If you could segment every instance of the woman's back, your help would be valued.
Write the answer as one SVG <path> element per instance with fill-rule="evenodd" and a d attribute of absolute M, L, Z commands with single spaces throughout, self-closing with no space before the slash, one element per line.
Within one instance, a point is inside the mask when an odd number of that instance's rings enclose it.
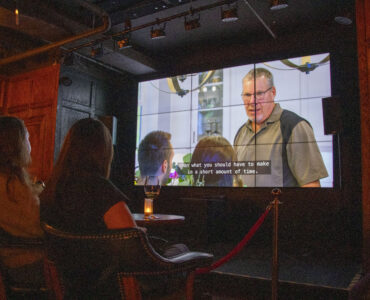
<path fill-rule="evenodd" d="M 96 174 L 91 174 L 87 172 L 81 172 L 72 177 L 58 181 L 53 199 L 46 199 L 42 198 L 41 214 L 43 220 L 52 225 L 65 231 L 85 233 L 98 232 L 107 229 L 104 218 L 105 213 L 113 206 L 119 202 L 127 200 L 126 196 L 107 179 Z"/>
<path fill-rule="evenodd" d="M 10 180 L 8 174 L 0 173 L 0 227 L 12 235 L 23 237 L 38 237 L 42 235 L 42 231 L 39 224 L 39 200 L 37 196 L 29 187 L 21 183 L 18 178 L 13 178 Z"/>
<path fill-rule="evenodd" d="M 30 182 L 27 168 L 31 162 L 31 149 L 28 132 L 22 120 L 9 116 L 0 116 L 0 228 L 8 234 L 16 237 L 31 238 L 38 238 L 44 236 L 40 226 L 38 189 Z M 43 249 L 19 249 L 12 247 L 2 247 L 0 250 L 0 257 L 3 264 L 8 270 L 8 274 L 13 281 L 39 284 L 43 284 L 42 271 L 42 259 L 44 255 Z"/>

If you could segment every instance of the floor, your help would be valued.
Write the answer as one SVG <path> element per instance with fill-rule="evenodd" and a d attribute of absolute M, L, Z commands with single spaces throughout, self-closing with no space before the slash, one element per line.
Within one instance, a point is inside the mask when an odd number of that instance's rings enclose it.
<path fill-rule="evenodd" d="M 278 289 L 279 299 L 316 299 L 328 299 L 339 300 L 348 298 L 348 291 L 353 282 L 360 271 L 360 257 L 355 249 L 347 246 L 337 247 L 325 244 L 315 247 L 302 245 L 298 248 L 292 248 L 290 244 L 279 244 L 279 285 Z M 250 242 L 241 251 L 227 262 L 208 274 L 198 276 L 206 276 L 203 280 L 203 287 L 207 290 L 204 294 L 209 296 L 204 299 L 221 300 L 240 300 L 271 299 L 271 270 L 272 254 L 271 245 Z M 237 243 L 214 243 L 206 247 L 206 251 L 214 253 L 215 261 L 224 256 L 234 247 Z"/>

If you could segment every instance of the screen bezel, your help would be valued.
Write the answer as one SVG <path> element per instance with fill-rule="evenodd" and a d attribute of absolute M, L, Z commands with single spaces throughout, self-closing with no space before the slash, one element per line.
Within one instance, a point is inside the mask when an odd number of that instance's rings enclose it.
<path fill-rule="evenodd" d="M 314 55 L 326 53 L 330 54 L 330 58 L 332 61 L 332 52 L 328 50 L 327 51 L 310 51 L 306 53 L 298 52 L 299 54 L 294 54 L 282 56 L 277 55 L 273 55 L 267 58 L 254 60 L 244 61 L 244 62 L 231 65 L 214 65 L 213 68 L 198 70 L 195 72 L 205 72 L 211 69 L 230 68 L 245 65 L 250 65 L 262 63 L 268 61 L 279 60 L 291 58 L 296 57 L 300 57 L 308 55 Z M 321 189 L 336 189 L 340 188 L 341 174 L 340 175 L 338 147 L 340 147 L 339 143 L 339 139 L 337 135 L 333 135 L 332 145 L 333 165 L 333 187 L 321 187 Z M 158 76 L 142 78 L 138 82 L 138 84 L 145 81 L 157 79 L 163 79 L 168 77 L 177 76 L 185 73 L 181 72 L 180 74 L 179 72 L 175 74 L 170 74 L 170 73 L 166 76 Z M 201 187 L 193 186 L 181 186 L 181 188 L 195 188 L 199 189 L 204 188 L 216 188 L 214 187 L 209 187 L 205 186 Z M 250 187 L 246 189 L 270 189 L 273 187 Z M 226 189 L 230 188 L 235 189 L 242 189 L 245 187 L 217 187 Z M 166 188 L 174 189 L 180 188 L 180 186 L 174 186 L 166 185 Z M 330 84 L 333 91 L 333 82 L 331 77 Z M 330 73 L 332 73 L 333 64 L 330 64 Z M 289 187 L 283 187 L 286 188 L 291 188 Z"/>

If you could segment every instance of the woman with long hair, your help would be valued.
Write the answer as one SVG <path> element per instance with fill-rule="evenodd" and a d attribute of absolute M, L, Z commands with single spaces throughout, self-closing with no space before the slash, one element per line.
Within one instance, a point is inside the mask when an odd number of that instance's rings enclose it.
<path fill-rule="evenodd" d="M 128 199 L 109 179 L 111 165 L 113 154 L 113 147 L 110 132 L 103 123 L 98 120 L 88 118 L 77 121 L 71 128 L 67 134 L 57 161 L 46 187 L 41 196 L 41 220 L 57 228 L 68 232 L 81 233 L 93 233 L 104 232 L 108 229 L 116 229 L 132 227 L 138 227 L 126 203 Z M 113 268 L 108 272 L 100 269 L 92 264 L 92 270 L 82 270 L 74 265 L 66 267 L 69 287 L 69 299 L 97 299 L 102 299 L 108 295 L 110 300 L 119 287 L 114 287 L 116 280 L 111 279 Z M 188 250 L 184 244 L 170 245 L 165 251 L 164 256 L 172 256 Z M 98 277 L 104 272 L 107 279 L 102 288 L 95 290 Z M 89 291 L 80 289 L 81 286 L 89 287 Z"/>
<path fill-rule="evenodd" d="M 47 183 L 46 188 L 42 194 L 41 209 L 42 219 L 58 228 L 68 231 L 77 232 L 96 232 L 100 230 L 133 227 L 137 226 L 125 202 L 127 198 L 109 179 L 111 162 L 113 157 L 113 147 L 110 132 L 101 121 L 90 118 L 86 118 L 78 121 L 73 125 L 67 134 L 57 161 L 54 167 L 51 178 Z"/>
<path fill-rule="evenodd" d="M 80 120 L 73 124 L 66 136 L 60 153 L 50 178 L 47 182 L 46 187 L 41 196 L 41 220 L 63 231 L 83 234 L 96 233 L 112 229 L 136 227 L 136 224 L 126 204 L 127 197 L 109 180 L 110 170 L 113 154 L 113 147 L 110 132 L 103 123 L 95 119 L 88 118 Z M 106 270 L 99 264 L 92 263 L 87 269 L 85 265 L 79 267 L 77 262 L 71 263 L 67 260 L 63 265 L 63 275 L 66 298 L 71 299 L 105 299 L 105 297 L 118 298 L 118 289 L 116 281 L 111 277 L 115 275 L 112 269 Z M 99 280 L 104 272 L 104 283 Z"/>
<path fill-rule="evenodd" d="M 22 120 L 11 116 L 0 116 L 0 229 L 4 234 L 24 238 L 41 238 L 43 235 L 40 225 L 39 210 L 39 201 L 38 194 L 41 190 L 33 184 L 27 171 L 27 169 L 31 162 L 31 149 L 28 131 Z M 41 282 L 41 278 L 35 278 L 42 274 L 41 261 L 43 255 L 43 251 L 35 249 L 23 249 L 1 248 L 0 255 L 2 262 L 7 268 L 10 275 L 16 280 L 24 282 L 25 281 Z"/>

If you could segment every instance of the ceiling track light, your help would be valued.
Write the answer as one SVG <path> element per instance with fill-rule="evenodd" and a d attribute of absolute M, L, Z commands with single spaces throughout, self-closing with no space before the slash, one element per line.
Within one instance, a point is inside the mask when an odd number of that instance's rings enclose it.
<path fill-rule="evenodd" d="M 235 5 L 234 7 L 230 7 L 227 9 L 222 9 L 222 6 L 221 9 L 221 20 L 224 22 L 233 22 L 238 20 L 237 8 Z"/>
<path fill-rule="evenodd" d="M 115 47 L 116 45 L 120 50 L 122 49 L 126 49 L 132 47 L 130 36 L 127 33 L 126 35 L 122 34 L 123 35 L 114 36 L 113 39 L 115 43 Z"/>
<path fill-rule="evenodd" d="M 104 53 L 103 52 L 103 48 L 101 44 L 98 46 L 93 46 L 91 49 L 90 56 L 93 58 L 98 58 L 102 57 Z"/>
<path fill-rule="evenodd" d="M 116 48 L 117 46 L 119 50 L 124 49 L 126 49 L 132 47 L 131 40 L 131 35 L 130 31 L 132 27 L 131 21 L 132 20 L 128 19 L 124 21 L 124 31 L 129 33 L 125 33 L 117 34 L 112 35 L 112 39 L 114 42 L 113 46 L 115 50 Z"/>
<path fill-rule="evenodd" d="M 159 27 L 159 25 L 158 24 L 158 28 L 153 28 L 152 26 L 150 34 L 151 35 L 151 39 L 162 39 L 166 37 L 165 29 L 166 23 L 164 23 L 163 27 Z"/>
<path fill-rule="evenodd" d="M 131 20 L 130 19 L 126 19 L 124 22 L 124 29 L 127 30 L 131 30 L 132 26 Z"/>
<path fill-rule="evenodd" d="M 178 13 L 162 19 L 158 18 L 153 23 L 153 21 L 136 26 L 132 27 L 130 21 L 127 21 L 129 26 L 125 26 L 125 30 L 112 34 L 107 34 L 100 38 L 99 37 L 99 41 L 111 39 L 114 36 L 121 34 L 125 34 L 146 28 L 151 27 L 151 31 L 150 33 L 152 39 L 160 39 L 165 37 L 165 32 L 164 28 L 156 28 L 161 24 L 165 24 L 168 22 L 178 18 L 183 18 L 190 15 L 195 14 L 218 7 L 226 6 L 231 7 L 236 7 L 237 0 L 217 0 L 219 1 L 209 4 L 205 5 L 195 8 L 191 8 L 191 10 Z M 91 47 L 96 41 L 89 41 L 68 49 L 68 52 L 72 52 L 85 47 Z M 247 0 L 243 0 L 246 4 L 267 29 L 274 39 L 276 37 L 255 11 L 250 5 Z M 227 12 L 225 12 L 224 22 L 237 20 L 237 16 L 230 17 L 226 17 Z M 180 3 L 180 1 L 184 3 L 188 1 L 182 0 L 176 0 Z"/>
<path fill-rule="evenodd" d="M 200 27 L 200 16 L 197 17 L 199 18 L 187 19 L 185 16 L 185 20 L 184 25 L 186 31 L 189 31 Z"/>
<path fill-rule="evenodd" d="M 271 0 L 271 2 L 270 9 L 273 10 L 278 10 L 283 9 L 287 7 L 288 7 L 288 5 L 287 0 Z"/>

